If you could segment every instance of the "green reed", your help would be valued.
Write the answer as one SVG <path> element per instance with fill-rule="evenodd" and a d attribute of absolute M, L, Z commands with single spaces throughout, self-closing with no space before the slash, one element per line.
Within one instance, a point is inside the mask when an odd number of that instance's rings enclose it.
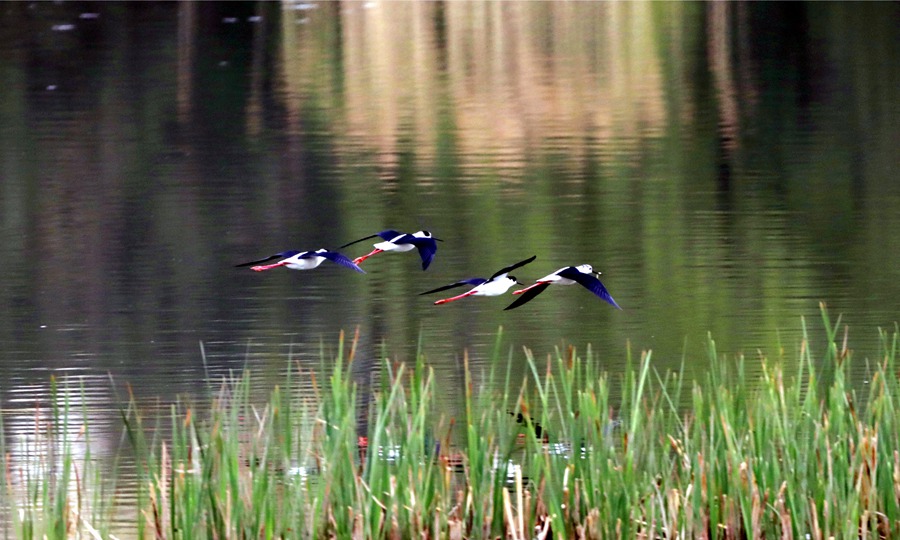
<path fill-rule="evenodd" d="M 0 514 L 5 538 L 35 539 L 39 538 L 60 539 L 77 537 L 92 538 L 107 538 L 114 508 L 115 478 L 104 479 L 95 463 L 87 422 L 88 415 L 83 387 L 71 388 L 67 379 L 61 389 L 56 378 L 50 377 L 49 407 L 36 406 L 33 410 L 33 431 L 17 434 L 15 449 L 11 449 L 5 436 L 0 443 L 0 459 L 5 475 L 5 489 L 0 496 Z M 3 420 L 0 414 L 0 432 L 7 433 Z M 15 460 L 9 456 L 15 451 Z"/>
<path fill-rule="evenodd" d="M 824 337 L 814 340 L 805 325 L 795 361 L 721 357 L 709 338 L 707 371 L 697 379 L 655 369 L 650 350 L 633 357 L 629 346 L 623 372 L 605 373 L 595 352 L 565 347 L 540 360 L 529 351 L 505 353 L 501 334 L 484 373 L 474 373 L 465 355 L 464 418 L 448 418 L 437 406 L 436 380 L 421 350 L 412 364 L 394 363 L 385 355 L 371 402 L 360 400 L 352 374 L 358 336 L 340 341 L 334 354 L 322 354 L 324 379 L 291 365 L 284 381 L 265 401 L 251 396 L 249 371 L 224 379 L 202 416 L 181 402 L 154 425 L 146 425 L 134 403 L 122 414 L 128 438 L 138 457 L 139 509 L 137 531 L 139 538 L 601 538 L 613 537 L 758 538 L 888 538 L 900 535 L 900 385 L 896 360 L 900 331 L 880 331 L 881 352 L 860 369 L 854 369 L 847 333 L 821 309 Z M 7 499 L 25 502 L 15 514 L 15 538 L 107 536 L 110 502 L 95 497 L 86 505 L 72 485 L 88 471 L 60 436 L 52 468 L 16 484 L 8 478 Z M 511 376 L 513 362 L 525 362 L 529 375 L 520 381 Z M 67 407 L 63 399 L 50 424 L 66 424 Z M 91 482 L 103 484 L 95 472 Z"/>

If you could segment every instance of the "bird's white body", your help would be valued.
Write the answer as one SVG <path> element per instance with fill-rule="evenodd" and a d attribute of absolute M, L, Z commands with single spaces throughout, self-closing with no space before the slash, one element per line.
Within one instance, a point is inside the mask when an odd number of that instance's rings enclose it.
<path fill-rule="evenodd" d="M 476 296 L 498 296 L 507 292 L 509 288 L 518 283 L 515 280 L 507 276 L 502 276 L 477 286 L 472 289 L 471 295 Z"/>
<path fill-rule="evenodd" d="M 306 253 L 302 253 L 289 258 L 284 261 L 284 266 L 293 270 L 308 270 L 316 268 L 323 262 L 326 260 L 325 257 L 317 256 L 313 257 L 301 258 L 301 256 L 306 255 Z"/>
<path fill-rule="evenodd" d="M 385 241 L 374 244 L 373 243 L 373 247 L 382 251 L 405 252 L 413 250 L 416 246 L 413 244 L 409 244 L 405 243 L 401 244 L 395 244 L 392 239 L 391 241 Z"/>

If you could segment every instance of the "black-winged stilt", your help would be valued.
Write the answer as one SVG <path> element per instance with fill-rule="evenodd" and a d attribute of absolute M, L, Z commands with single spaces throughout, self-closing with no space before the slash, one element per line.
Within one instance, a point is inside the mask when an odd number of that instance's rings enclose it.
<path fill-rule="evenodd" d="M 314 251 L 285 251 L 262 259 L 239 264 L 235 267 L 242 267 L 251 266 L 252 270 L 259 272 L 282 266 L 295 270 L 308 270 L 318 267 L 323 261 L 328 260 L 340 265 L 358 272 L 365 273 L 361 268 L 347 257 L 339 252 L 322 249 Z M 261 264 L 276 259 L 281 259 L 278 263 L 266 265 Z"/>
<path fill-rule="evenodd" d="M 571 285 L 577 283 L 583 286 L 599 297 L 618 309 L 622 309 L 615 301 L 601 282 L 597 277 L 601 272 L 594 272 L 590 264 L 583 264 L 578 266 L 570 266 L 562 268 L 553 273 L 536 280 L 536 283 L 528 287 L 513 292 L 514 295 L 521 295 L 518 299 L 504 309 L 507 310 L 513 309 L 527 303 L 551 285 Z"/>
<path fill-rule="evenodd" d="M 344 244 L 340 249 L 371 238 L 379 237 L 384 241 L 374 244 L 375 249 L 369 253 L 353 260 L 355 264 L 360 264 L 368 258 L 378 253 L 391 251 L 404 252 L 417 248 L 422 261 L 422 269 L 426 270 L 434 258 L 437 248 L 436 241 L 442 241 L 434 236 L 428 231 L 418 231 L 412 234 L 404 233 L 393 230 L 387 230 Z"/>
<path fill-rule="evenodd" d="M 489 279 L 481 278 L 474 278 L 462 280 L 457 282 L 421 293 L 421 295 L 429 294 L 461 286 L 470 285 L 475 287 L 462 294 L 449 298 L 438 300 L 433 303 L 439 305 L 461 299 L 470 296 L 497 296 L 503 294 L 511 287 L 516 284 L 523 285 L 517 281 L 515 277 L 508 275 L 511 271 L 534 261 L 537 256 L 533 256 L 527 259 L 506 267 L 496 272 Z"/>

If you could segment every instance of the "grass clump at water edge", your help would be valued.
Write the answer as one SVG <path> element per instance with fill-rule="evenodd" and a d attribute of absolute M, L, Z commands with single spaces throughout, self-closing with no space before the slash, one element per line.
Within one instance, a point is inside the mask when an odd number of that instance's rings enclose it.
<path fill-rule="evenodd" d="M 383 363 L 381 384 L 364 413 L 350 371 L 357 339 L 340 342 L 327 380 L 295 371 L 261 406 L 250 399 L 249 373 L 224 381 L 209 412 L 199 419 L 188 407 L 172 406 L 166 439 L 144 425 L 135 406 L 122 413 L 128 434 L 140 459 L 138 535 L 143 538 L 582 538 L 829 538 L 888 538 L 900 536 L 900 388 L 896 360 L 899 332 L 881 333 L 881 353 L 869 366 L 863 392 L 850 385 L 852 355 L 823 308 L 824 340 L 812 344 L 805 326 L 796 361 L 788 365 L 761 359 L 760 369 L 745 370 L 745 360 L 723 363 L 709 341 L 709 369 L 702 380 L 687 380 L 682 372 L 658 373 L 646 351 L 620 374 L 598 372 L 594 353 L 567 348 L 539 362 L 530 352 L 500 358 L 500 336 L 491 368 L 476 381 L 466 361 L 465 418 L 444 418 L 436 407 L 434 373 L 420 353 L 414 365 Z M 526 361 L 530 374 L 522 381 L 510 377 L 512 362 Z"/>

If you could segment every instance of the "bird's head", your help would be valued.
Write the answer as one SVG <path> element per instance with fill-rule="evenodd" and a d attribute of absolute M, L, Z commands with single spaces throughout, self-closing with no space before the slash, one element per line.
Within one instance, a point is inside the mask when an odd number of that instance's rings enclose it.
<path fill-rule="evenodd" d="M 586 274 L 592 274 L 596 273 L 599 274 L 599 272 L 594 272 L 592 266 L 588 264 L 582 264 L 576 267 L 576 269 L 580 272 Z"/>
<path fill-rule="evenodd" d="M 415 237 L 420 238 L 432 238 L 437 241 L 444 241 L 442 240 L 437 238 L 432 235 L 433 234 L 426 230 L 423 230 L 413 233 L 414 238 Z"/>

